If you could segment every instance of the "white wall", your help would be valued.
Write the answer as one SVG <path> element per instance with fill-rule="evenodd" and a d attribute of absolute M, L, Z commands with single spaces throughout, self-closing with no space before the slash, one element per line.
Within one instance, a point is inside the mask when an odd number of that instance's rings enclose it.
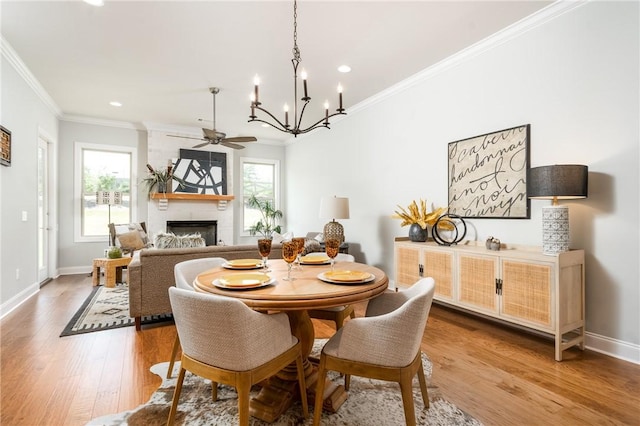
<path fill-rule="evenodd" d="M 318 218 L 319 200 L 324 195 L 346 196 L 350 198 L 351 219 L 340 221 L 359 259 L 380 267 L 394 279 L 393 239 L 409 232 L 390 217 L 397 205 L 407 206 L 413 199 L 425 198 L 439 207 L 447 204 L 447 143 L 523 124 L 531 124 L 531 166 L 570 163 L 589 165 L 589 199 L 570 203 L 572 247 L 586 249 L 587 332 L 635 345 L 640 344 L 639 241 L 639 47 L 638 2 L 596 2 L 580 5 L 554 5 L 539 15 L 537 25 L 508 30 L 425 72 L 354 109 L 346 118 L 334 124 L 332 130 L 319 130 L 288 145 L 286 167 L 289 229 L 299 232 L 321 229 L 327 220 Z M 541 246 L 541 208 L 549 202 L 533 200 L 531 220 L 469 219 L 470 237 L 482 241 L 491 235 L 505 242 Z"/>
<path fill-rule="evenodd" d="M 38 201 L 37 196 L 38 136 L 43 133 L 51 136 L 49 154 L 55 159 L 57 146 L 55 138 L 58 132 L 58 122 L 55 114 L 34 92 L 24 78 L 5 57 L 6 52 L 3 48 L 1 67 L 1 95 L 0 124 L 12 132 L 12 155 L 10 167 L 0 166 L 0 233 L 1 237 L 0 258 L 0 300 L 4 311 L 11 308 L 12 299 L 38 289 L 37 228 Z M 51 215 L 52 225 L 55 229 L 57 218 L 55 210 Z M 22 221 L 22 212 L 26 212 L 27 221 Z M 56 235 L 55 230 L 50 237 L 55 241 Z M 15 270 L 19 270 L 18 277 Z M 51 275 L 56 273 L 52 270 Z"/>
<path fill-rule="evenodd" d="M 105 236 L 104 242 L 74 242 L 74 216 L 77 211 L 76 204 L 80 201 L 74 194 L 74 147 L 76 142 L 131 147 L 137 148 L 137 171 L 139 177 L 145 168 L 147 149 L 146 131 L 136 130 L 133 126 L 123 127 L 117 127 L 68 121 L 60 121 L 60 135 L 59 178 L 58 187 L 59 191 L 60 235 L 58 248 L 59 266 L 61 274 L 87 272 L 91 270 L 92 259 L 103 256 L 105 248 L 109 246 L 108 237 Z M 147 214 L 147 201 L 145 192 L 137 192 L 136 213 L 135 221 L 145 221 Z M 105 233 L 109 232 L 105 223 Z"/>

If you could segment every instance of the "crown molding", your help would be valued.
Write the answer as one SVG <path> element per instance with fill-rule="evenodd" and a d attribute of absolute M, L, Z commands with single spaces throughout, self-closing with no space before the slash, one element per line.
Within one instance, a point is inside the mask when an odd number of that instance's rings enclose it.
<path fill-rule="evenodd" d="M 32 89 L 50 111 L 58 118 L 62 116 L 63 112 L 50 95 L 46 91 L 36 78 L 31 72 L 8 42 L 0 34 L 0 48 L 2 56 L 7 60 L 16 71 Z"/>
<path fill-rule="evenodd" d="M 108 127 L 113 127 L 126 129 L 133 130 L 140 130 L 145 131 L 146 129 L 142 124 L 122 121 L 104 119 L 79 115 L 63 114 L 60 118 L 61 121 L 71 122 L 83 124 L 96 125 Z"/>
<path fill-rule="evenodd" d="M 545 24 L 572 10 L 596 0 L 559 0 L 538 11 L 468 47 L 380 92 L 364 100 L 348 109 L 347 113 L 352 114 L 365 109 L 392 96 L 438 75 L 485 52 L 495 48 L 524 34 L 529 31 Z"/>

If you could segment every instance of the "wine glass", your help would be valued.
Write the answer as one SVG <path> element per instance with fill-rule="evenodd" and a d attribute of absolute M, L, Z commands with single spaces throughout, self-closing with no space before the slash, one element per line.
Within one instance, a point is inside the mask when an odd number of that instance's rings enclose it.
<path fill-rule="evenodd" d="M 296 237 L 291 239 L 296 243 L 297 247 L 297 255 L 295 263 L 295 267 L 300 270 L 302 269 L 301 262 L 301 256 L 304 250 L 305 246 L 305 238 L 301 237 Z"/>
<path fill-rule="evenodd" d="M 290 281 L 296 280 L 291 275 L 292 263 L 296 260 L 297 254 L 297 243 L 293 241 L 286 241 L 282 243 L 282 254 L 283 258 L 288 265 L 288 270 L 287 277 L 283 280 Z"/>
<path fill-rule="evenodd" d="M 264 272 L 271 272 L 268 268 L 267 262 L 269 254 L 270 254 L 272 241 L 271 239 L 259 239 L 258 242 L 258 249 L 263 261 L 263 266 Z"/>
<path fill-rule="evenodd" d="M 339 249 L 341 242 L 339 239 L 334 238 L 330 238 L 325 240 L 325 251 L 327 255 L 331 260 L 331 272 L 335 271 L 334 270 L 335 257 L 338 255 Z"/>

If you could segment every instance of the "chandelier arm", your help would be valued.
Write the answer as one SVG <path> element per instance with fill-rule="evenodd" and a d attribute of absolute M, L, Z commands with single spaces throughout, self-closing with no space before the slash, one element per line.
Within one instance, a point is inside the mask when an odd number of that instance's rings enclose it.
<path fill-rule="evenodd" d="M 271 117 L 275 122 L 277 122 L 280 127 L 285 131 L 287 131 L 287 126 L 279 120 L 271 113 L 265 109 L 259 106 L 255 106 L 255 110 L 256 109 L 265 113 Z M 265 121 L 258 119 L 253 119 L 248 121 L 261 121 L 265 122 Z M 279 127 L 271 125 L 274 127 L 277 128 Z M 267 124 L 269 124 L 268 121 Z"/>
<path fill-rule="evenodd" d="M 253 119 L 248 120 L 248 122 L 260 122 L 265 124 L 275 129 L 283 132 L 290 133 L 290 131 L 285 128 L 281 128 L 274 124 L 265 120 L 255 118 Z"/>
<path fill-rule="evenodd" d="M 301 133 L 306 133 L 317 128 L 322 127 L 330 128 L 329 126 L 328 119 L 335 116 L 340 115 L 346 115 L 346 113 L 342 112 L 336 112 L 323 118 L 305 129 L 298 129 L 300 134 Z"/>
<path fill-rule="evenodd" d="M 295 128 L 298 129 L 299 129 L 301 125 L 304 112 L 309 102 L 310 101 L 305 101 L 305 102 L 301 109 L 300 116 L 295 123 Z M 297 99 L 294 99 L 295 104 L 297 110 Z"/>

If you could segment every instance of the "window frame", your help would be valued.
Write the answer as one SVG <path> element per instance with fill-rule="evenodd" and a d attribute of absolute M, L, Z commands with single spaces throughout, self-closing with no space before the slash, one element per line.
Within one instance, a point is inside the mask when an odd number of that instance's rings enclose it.
<path fill-rule="evenodd" d="M 130 191 L 129 196 L 130 222 L 136 222 L 137 218 L 137 190 L 138 186 L 137 177 L 137 148 L 129 146 L 101 144 L 80 142 L 75 142 L 74 147 L 74 186 L 73 193 L 74 239 L 74 243 L 99 242 L 110 244 L 108 241 L 109 235 L 108 229 L 105 225 L 105 234 L 94 236 L 86 236 L 82 235 L 82 225 L 83 173 L 84 158 L 83 154 L 84 150 L 100 151 L 104 151 L 129 154 L 131 159 L 130 169 Z"/>
<path fill-rule="evenodd" d="M 245 210 L 245 197 L 251 196 L 244 193 L 245 182 L 244 179 L 244 165 L 248 163 L 250 164 L 269 165 L 274 166 L 274 181 L 273 185 L 274 199 L 274 205 L 276 209 L 280 209 L 281 202 L 280 189 L 280 160 L 274 159 L 247 157 L 240 157 L 240 183 L 239 187 L 240 211 L 241 209 L 240 218 L 240 236 L 245 237 L 252 237 L 248 230 L 244 230 Z"/>

